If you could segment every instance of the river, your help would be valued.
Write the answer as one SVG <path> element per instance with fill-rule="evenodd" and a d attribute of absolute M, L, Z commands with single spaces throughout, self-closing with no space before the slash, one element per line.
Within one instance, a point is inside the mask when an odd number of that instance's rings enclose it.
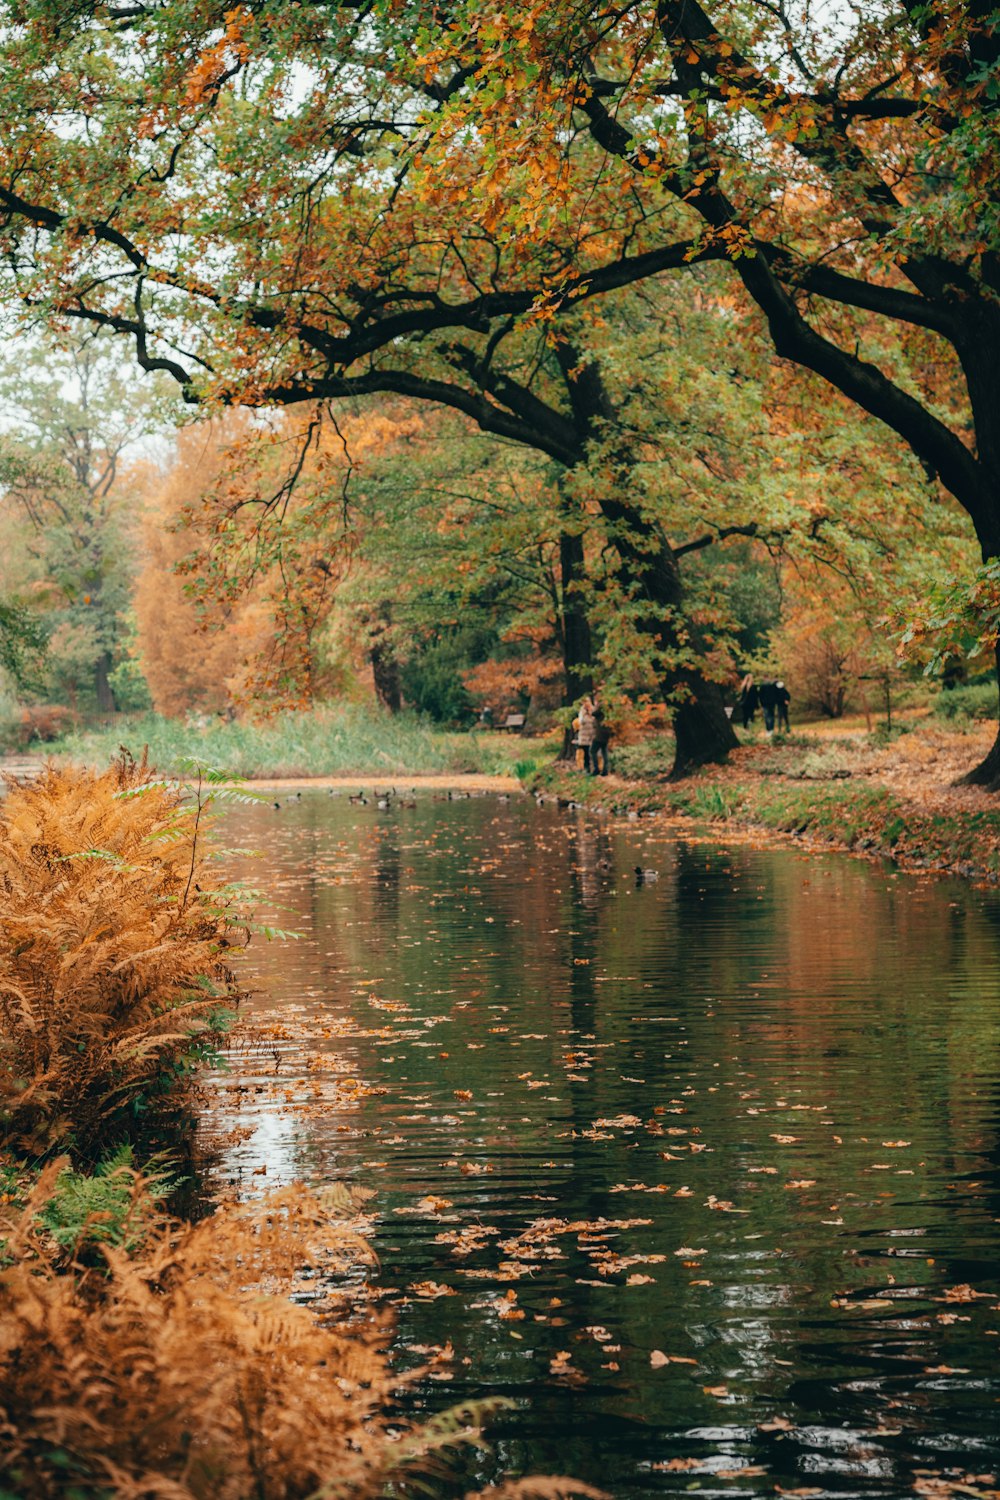
<path fill-rule="evenodd" d="M 212 1182 L 250 1195 L 283 1181 L 357 1181 L 376 1190 L 377 1287 L 395 1289 L 394 1353 L 401 1367 L 433 1361 L 411 1399 L 422 1411 L 495 1392 L 515 1402 L 466 1476 L 483 1481 L 506 1471 L 572 1473 L 624 1500 L 655 1494 L 864 1496 L 990 1494 L 1000 1482 L 1000 1143 L 1000 897 L 954 883 L 748 841 L 709 845 L 669 820 L 596 818 L 519 798 L 416 796 L 414 806 L 353 806 L 343 793 L 312 792 L 226 813 L 221 836 L 231 849 L 230 868 L 265 891 L 278 924 L 303 936 L 254 948 L 260 990 L 247 1009 L 272 1029 L 266 1046 L 234 1054 L 231 1072 L 208 1079 L 211 1130 L 241 1129 L 214 1161 Z"/>

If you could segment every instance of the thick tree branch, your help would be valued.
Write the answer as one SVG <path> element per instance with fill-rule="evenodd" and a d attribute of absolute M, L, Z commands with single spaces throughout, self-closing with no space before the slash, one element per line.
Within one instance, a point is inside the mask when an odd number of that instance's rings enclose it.
<path fill-rule="evenodd" d="M 745 525 L 737 525 L 719 528 L 704 534 L 685 543 L 672 545 L 673 557 L 677 558 L 703 549 L 734 536 L 753 539 L 759 538 L 762 534 L 756 522 Z M 769 533 L 772 537 L 778 533 Z"/>

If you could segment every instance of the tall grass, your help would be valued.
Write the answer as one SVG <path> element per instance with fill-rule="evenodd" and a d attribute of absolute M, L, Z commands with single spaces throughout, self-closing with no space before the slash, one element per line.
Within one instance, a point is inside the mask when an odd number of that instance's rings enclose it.
<path fill-rule="evenodd" d="M 176 771 L 185 758 L 195 757 L 244 777 L 299 777 L 347 775 L 380 779 L 416 774 L 468 773 L 511 774 L 527 747 L 534 758 L 543 759 L 554 753 L 548 741 L 530 741 L 497 733 L 443 731 L 410 714 L 393 715 L 357 705 L 341 703 L 306 712 L 288 712 L 262 723 L 213 721 L 203 725 L 187 725 L 151 714 L 122 719 L 113 728 L 70 733 L 49 747 L 50 753 L 90 765 L 105 765 L 123 743 L 138 757 L 148 745 L 150 760 L 166 772 Z"/>

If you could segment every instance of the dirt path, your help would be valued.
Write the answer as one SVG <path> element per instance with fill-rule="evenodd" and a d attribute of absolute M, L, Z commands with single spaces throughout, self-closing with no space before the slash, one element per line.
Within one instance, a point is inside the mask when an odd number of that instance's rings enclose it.
<path fill-rule="evenodd" d="M 823 780 L 847 777 L 883 786 L 902 802 L 912 804 L 925 813 L 956 814 L 1000 810 L 1000 796 L 974 787 L 955 787 L 954 782 L 985 756 L 993 741 L 996 729 L 990 723 L 960 731 L 926 722 L 883 747 L 873 746 L 862 732 L 837 734 L 824 724 L 822 735 L 813 736 L 813 726 L 803 732 L 817 741 L 812 749 L 774 743 L 749 743 L 733 754 L 728 765 L 702 773 L 706 781 L 744 781 L 749 776 L 774 777 L 796 781 Z"/>

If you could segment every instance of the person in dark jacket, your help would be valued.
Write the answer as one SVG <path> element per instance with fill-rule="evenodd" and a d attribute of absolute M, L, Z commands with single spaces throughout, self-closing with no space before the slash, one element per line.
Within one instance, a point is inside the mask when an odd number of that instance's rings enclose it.
<path fill-rule="evenodd" d="M 758 691 L 751 674 L 747 673 L 740 684 L 739 695 L 739 709 L 744 729 L 748 729 L 752 722 L 758 705 Z"/>
<path fill-rule="evenodd" d="M 789 711 L 790 694 L 783 681 L 779 680 L 775 683 L 776 693 L 776 713 L 778 730 L 787 732 L 790 730 Z"/>
<path fill-rule="evenodd" d="M 595 726 L 594 738 L 591 747 L 591 762 L 593 774 L 608 775 L 608 746 L 612 734 L 597 692 L 593 695 Z"/>
<path fill-rule="evenodd" d="M 769 735 L 773 732 L 778 701 L 778 692 L 777 685 L 772 679 L 761 684 L 759 691 L 759 701 L 763 713 L 765 729 Z"/>

